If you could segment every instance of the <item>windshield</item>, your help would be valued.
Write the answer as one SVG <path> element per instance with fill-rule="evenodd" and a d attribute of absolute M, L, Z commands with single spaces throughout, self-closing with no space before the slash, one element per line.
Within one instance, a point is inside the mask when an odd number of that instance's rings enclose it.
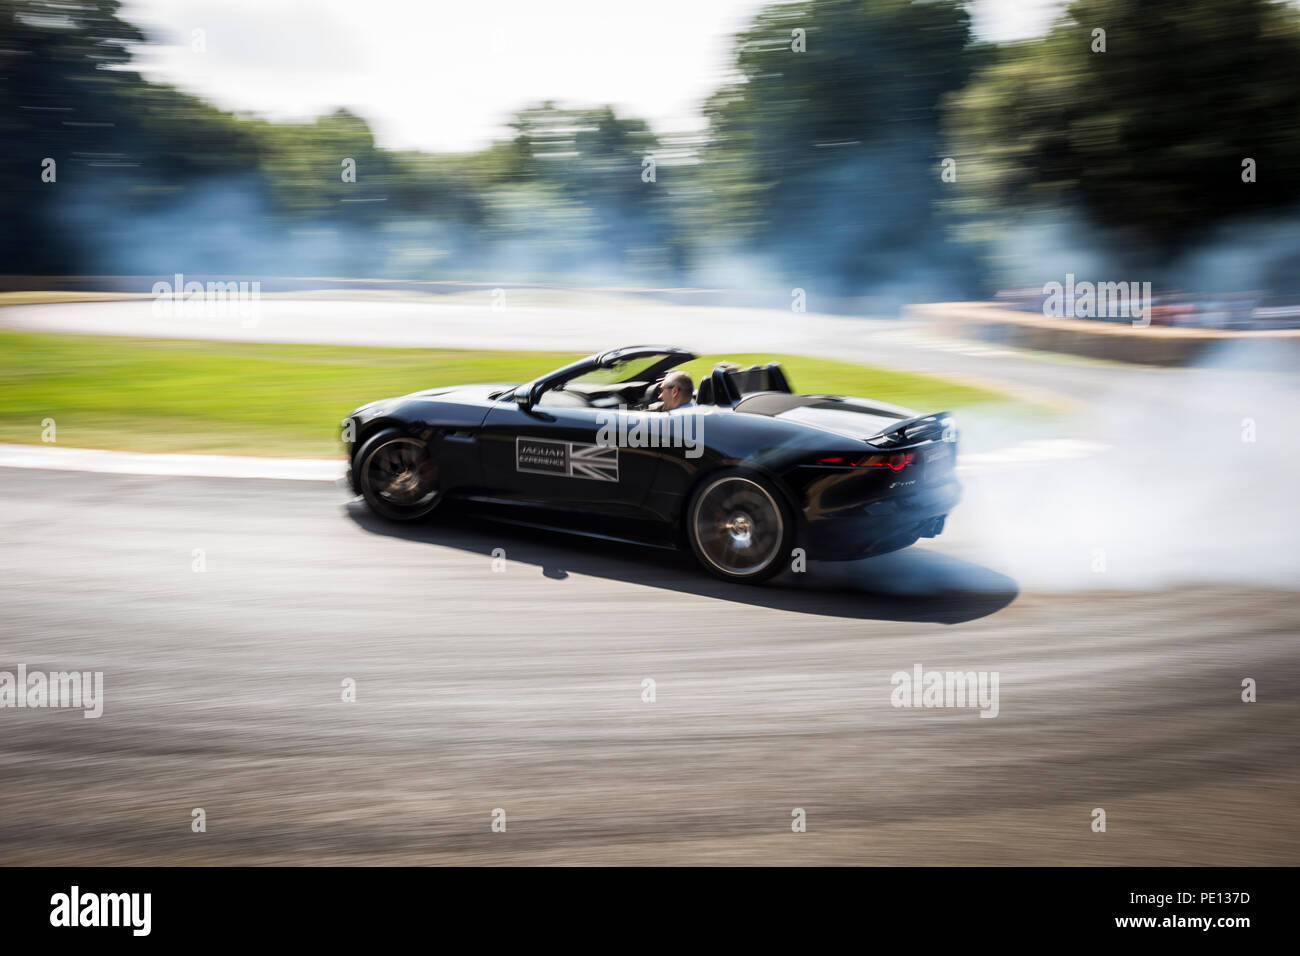
<path fill-rule="evenodd" d="M 667 366 L 655 372 L 655 367 L 675 357 L 667 353 L 648 354 L 615 362 L 611 366 L 594 369 L 569 381 L 573 384 L 618 384 L 636 381 L 645 381 L 662 373 Z M 678 364 L 690 356 L 679 356 Z"/>

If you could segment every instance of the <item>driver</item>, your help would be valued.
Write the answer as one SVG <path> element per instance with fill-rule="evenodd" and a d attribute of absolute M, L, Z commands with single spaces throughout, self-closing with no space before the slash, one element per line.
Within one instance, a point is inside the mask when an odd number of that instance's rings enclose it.
<path fill-rule="evenodd" d="M 684 371 L 676 370 L 668 373 L 660 384 L 658 392 L 659 398 L 662 404 L 662 411 L 670 412 L 676 409 L 694 408 L 693 396 L 694 390 L 692 379 Z"/>

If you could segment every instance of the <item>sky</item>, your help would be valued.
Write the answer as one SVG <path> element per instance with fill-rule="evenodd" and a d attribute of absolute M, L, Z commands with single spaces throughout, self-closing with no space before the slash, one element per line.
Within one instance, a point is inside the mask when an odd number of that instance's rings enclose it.
<path fill-rule="evenodd" d="M 570 106 L 613 105 L 618 114 L 644 118 L 660 134 L 701 129 L 701 103 L 728 78 L 731 40 L 766 3 L 762 0 L 657 0 L 652 5 L 625 0 L 319 0 L 123 0 L 122 16 L 142 28 L 152 42 L 137 51 L 136 67 L 150 79 L 173 84 L 224 109 L 254 113 L 276 120 L 305 120 L 344 106 L 368 120 L 380 146 L 454 152 L 480 148 L 503 134 L 506 122 L 520 107 L 549 98 Z M 1044 32 L 1063 0 L 974 0 L 971 7 L 977 37 L 1002 42 Z"/>

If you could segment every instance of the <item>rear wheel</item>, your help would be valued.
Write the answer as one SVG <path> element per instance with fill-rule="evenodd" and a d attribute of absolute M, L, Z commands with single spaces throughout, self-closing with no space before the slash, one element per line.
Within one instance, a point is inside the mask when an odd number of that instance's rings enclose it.
<path fill-rule="evenodd" d="M 355 462 L 359 488 L 369 507 L 382 517 L 400 521 L 412 521 L 425 517 L 434 510 L 442 498 L 438 467 L 425 443 L 396 429 L 389 429 L 378 433 L 367 440 L 358 453 Z"/>
<path fill-rule="evenodd" d="M 688 509 L 687 534 L 693 552 L 708 571 L 725 580 L 752 583 L 767 580 L 782 570 L 793 538 L 793 521 L 790 511 L 777 490 L 761 477 L 730 470 L 709 478 L 697 490 Z"/>

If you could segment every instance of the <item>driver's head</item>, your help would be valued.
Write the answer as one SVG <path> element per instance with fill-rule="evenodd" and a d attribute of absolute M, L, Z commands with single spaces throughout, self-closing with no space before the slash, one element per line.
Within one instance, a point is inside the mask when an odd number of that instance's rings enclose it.
<path fill-rule="evenodd" d="M 662 403 L 664 411 L 669 411 L 691 400 L 693 396 L 693 383 L 691 379 L 685 372 L 679 370 L 668 373 L 662 381 L 659 388 L 659 398 Z"/>

